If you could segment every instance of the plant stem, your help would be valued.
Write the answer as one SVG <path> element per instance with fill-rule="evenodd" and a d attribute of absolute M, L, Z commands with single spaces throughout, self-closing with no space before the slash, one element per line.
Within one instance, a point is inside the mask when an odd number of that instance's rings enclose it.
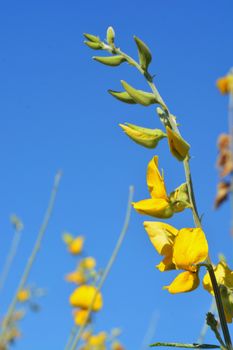
<path fill-rule="evenodd" d="M 134 187 L 130 185 L 129 190 L 129 194 L 127 207 L 125 219 L 123 227 L 116 244 L 112 254 L 109 260 L 101 278 L 97 286 L 96 287 L 96 291 L 91 303 L 88 308 L 84 323 L 79 329 L 78 333 L 74 336 L 73 344 L 71 345 L 70 350 L 75 350 L 86 326 L 92 310 L 94 304 L 97 296 L 104 284 L 115 261 L 121 247 L 124 239 L 126 235 L 129 224 L 131 211 L 131 203 L 133 199 Z"/>
<path fill-rule="evenodd" d="M 60 181 L 62 175 L 61 171 L 58 171 L 55 177 L 54 182 L 53 188 L 51 194 L 49 202 L 48 207 L 45 214 L 44 219 L 38 233 L 37 238 L 30 256 L 25 267 L 24 271 L 17 288 L 11 303 L 3 320 L 1 328 L 0 345 L 4 339 L 4 334 L 7 328 L 15 309 L 17 304 L 17 300 L 18 292 L 23 289 L 27 281 L 37 254 L 41 246 L 42 241 L 51 217 L 53 210 L 58 189 Z"/>
<path fill-rule="evenodd" d="M 104 48 L 111 53 L 122 55 L 126 60 L 130 64 L 136 67 L 145 78 L 156 98 L 156 99 L 163 109 L 166 115 L 166 123 L 162 119 L 161 121 L 166 128 L 166 124 L 169 124 L 173 131 L 174 131 L 180 135 L 179 129 L 178 129 L 176 121 L 170 113 L 168 108 L 166 104 L 163 100 L 153 81 L 153 77 L 147 72 L 143 70 L 139 64 L 132 58 L 128 55 L 123 52 L 118 48 L 112 49 L 109 45 L 104 45 Z M 233 349 L 224 311 L 220 293 L 212 265 L 209 255 L 205 262 L 210 266 L 209 273 L 213 288 L 219 315 L 221 326 L 226 344 L 229 350 Z M 186 181 L 188 189 L 189 196 L 194 222 L 197 227 L 202 229 L 201 221 L 198 214 L 193 187 L 189 162 L 189 154 L 183 162 L 185 173 Z"/>
<path fill-rule="evenodd" d="M 16 255 L 18 247 L 20 242 L 21 236 L 22 233 L 20 231 L 16 230 L 14 232 L 13 240 L 12 238 L 11 246 L 4 265 L 0 278 L 0 292 L 1 292 L 3 288 L 7 277 L 11 268 L 13 260 Z"/>

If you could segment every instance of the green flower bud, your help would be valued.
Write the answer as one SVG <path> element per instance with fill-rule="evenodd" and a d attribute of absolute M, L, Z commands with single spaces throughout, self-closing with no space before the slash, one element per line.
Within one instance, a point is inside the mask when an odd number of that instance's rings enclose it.
<path fill-rule="evenodd" d="M 104 57 L 98 56 L 93 56 L 93 59 L 103 64 L 114 67 L 117 66 L 118 66 L 122 63 L 126 61 L 126 60 L 123 56 L 119 55 L 115 55 L 115 56 Z"/>
<path fill-rule="evenodd" d="M 186 208 L 191 208 L 191 206 L 189 198 L 187 183 L 184 183 L 177 188 L 170 194 L 169 198 L 172 204 L 174 211 L 177 212 L 183 211 Z"/>
<path fill-rule="evenodd" d="M 91 34 L 83 33 L 85 34 L 83 34 L 86 39 L 88 39 L 88 41 L 99 43 L 101 42 L 100 38 L 97 36 L 95 36 Z"/>
<path fill-rule="evenodd" d="M 140 65 L 143 70 L 147 71 L 149 65 L 152 59 L 152 57 L 149 49 L 145 43 L 140 39 L 138 37 L 134 36 L 134 39 L 136 43 L 138 50 L 139 57 L 139 61 Z"/>
<path fill-rule="evenodd" d="M 109 93 L 114 97 L 122 102 L 130 104 L 136 104 L 136 102 L 132 98 L 126 91 L 120 92 L 115 91 L 111 90 L 108 90 Z"/>
<path fill-rule="evenodd" d="M 174 157 L 176 157 L 179 161 L 183 161 L 185 159 L 189 152 L 190 146 L 181 136 L 168 127 L 166 127 L 167 134 L 169 146 L 170 150 Z"/>
<path fill-rule="evenodd" d="M 106 38 L 109 45 L 113 45 L 114 43 L 115 37 L 115 33 L 114 29 L 110 26 L 109 28 L 108 26 L 107 32 L 107 36 Z"/>
<path fill-rule="evenodd" d="M 84 41 L 85 44 L 90 48 L 95 50 L 99 50 L 103 48 L 101 43 L 89 41 Z"/>
<path fill-rule="evenodd" d="M 19 232 L 23 230 L 24 226 L 22 221 L 21 221 L 19 217 L 18 217 L 14 214 L 13 213 L 10 217 L 11 224 L 12 224 L 15 230 Z"/>
<path fill-rule="evenodd" d="M 128 93 L 133 99 L 136 103 L 146 106 L 157 103 L 155 96 L 151 93 L 145 92 L 141 90 L 138 90 L 134 88 L 130 85 L 124 81 L 123 80 L 121 81 L 122 85 Z"/>
<path fill-rule="evenodd" d="M 147 148 L 155 148 L 160 140 L 167 136 L 166 135 L 162 130 L 158 129 L 153 129 L 145 128 L 135 125 L 127 123 L 124 123 L 127 125 L 119 124 L 119 125 L 123 130 L 126 134 L 129 137 L 135 142 L 138 144 Z"/>

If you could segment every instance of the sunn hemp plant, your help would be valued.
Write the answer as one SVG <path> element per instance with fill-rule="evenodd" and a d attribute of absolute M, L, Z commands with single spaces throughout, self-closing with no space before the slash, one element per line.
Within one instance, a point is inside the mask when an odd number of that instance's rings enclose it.
<path fill-rule="evenodd" d="M 133 104 L 139 104 L 145 106 L 157 105 L 156 111 L 160 121 L 164 127 L 164 131 L 159 129 L 150 129 L 127 123 L 119 125 L 127 136 L 142 147 L 153 149 L 162 139 L 167 138 L 169 150 L 179 163 L 183 163 L 186 182 L 181 184 L 169 194 L 166 189 L 164 177 L 160 174 L 158 156 L 154 156 L 150 161 L 147 168 L 146 179 L 150 198 L 131 203 L 135 210 L 140 214 L 165 220 L 182 211 L 188 209 L 192 211 L 194 226 L 179 229 L 160 221 L 145 221 L 144 226 L 153 246 L 162 257 L 162 261 L 157 265 L 158 271 L 179 270 L 177 277 L 168 285 L 163 288 L 172 293 L 178 293 L 191 292 L 201 284 L 198 275 L 200 268 L 206 268 L 206 273 L 202 282 L 204 289 L 214 296 L 218 313 L 221 330 L 219 332 L 218 323 L 213 314 L 209 312 L 206 318 L 207 324 L 214 333 L 220 345 L 200 344 L 162 343 L 151 344 L 154 346 L 171 346 L 193 348 L 219 348 L 231 350 L 232 344 L 227 323 L 232 323 L 233 313 L 233 272 L 228 266 L 226 262 L 222 260 L 216 265 L 212 263 L 209 252 L 207 239 L 203 231 L 200 217 L 198 213 L 192 181 L 190 166 L 190 146 L 181 134 L 175 117 L 170 111 L 160 94 L 154 82 L 154 78 L 149 71 L 149 67 L 152 60 L 152 55 L 148 47 L 142 40 L 135 36 L 134 37 L 138 53 L 138 62 L 122 50 L 115 44 L 115 33 L 113 27 L 108 27 L 105 41 L 101 40 L 98 36 L 84 33 L 85 43 L 89 48 L 108 54 L 101 56 L 93 56 L 94 60 L 102 64 L 112 67 L 116 67 L 122 64 L 127 63 L 137 69 L 144 77 L 150 88 L 150 92 L 137 89 L 124 80 L 121 81 L 122 91 L 107 90 L 113 97 L 124 103 Z M 224 80 L 218 82 L 218 87 L 226 93 L 232 93 L 232 75 Z"/>

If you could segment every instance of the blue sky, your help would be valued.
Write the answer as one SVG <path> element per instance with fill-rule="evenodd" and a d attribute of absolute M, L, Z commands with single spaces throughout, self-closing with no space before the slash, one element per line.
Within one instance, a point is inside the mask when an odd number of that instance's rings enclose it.
<path fill-rule="evenodd" d="M 145 179 L 146 165 L 154 154 L 159 155 L 160 165 L 164 170 L 169 192 L 184 181 L 183 167 L 169 154 L 166 142 L 161 142 L 157 149 L 148 151 L 129 141 L 119 129 L 118 124 L 126 121 L 148 127 L 160 127 L 153 107 L 131 106 L 120 103 L 107 94 L 107 89 L 119 90 L 122 78 L 141 90 L 147 87 L 141 76 L 128 65 L 113 69 L 90 60 L 94 52 L 83 45 L 82 33 L 87 32 L 105 37 L 107 26 L 115 27 L 117 44 L 125 51 L 136 57 L 137 53 L 132 37 L 135 33 L 147 43 L 153 54 L 151 73 L 156 75 L 155 82 L 173 114 L 177 115 L 182 134 L 191 145 L 191 164 L 199 211 L 203 215 L 203 222 L 214 262 L 219 252 L 224 252 L 230 263 L 233 252 L 233 244 L 229 232 L 230 210 L 228 202 L 217 213 L 212 209 L 218 177 L 216 169 L 216 140 L 219 133 L 227 131 L 227 98 L 220 95 L 215 86 L 216 79 L 226 73 L 233 63 L 232 26 L 233 1 L 216 1 L 154 0 L 125 2 L 121 0 L 111 2 L 103 0 L 86 2 L 76 1 L 2 1 L 0 8 L 0 112 L 1 116 L 0 139 L 1 178 L 0 185 L 0 265 L 4 260 L 13 234 L 9 221 L 9 215 L 14 212 L 21 217 L 25 225 L 19 253 L 0 300 L 1 310 L 6 310 L 23 267 L 30 252 L 46 208 L 53 179 L 58 168 L 64 170 L 53 217 L 29 280 L 47 289 L 47 296 L 41 301 L 42 309 L 39 314 L 28 314 L 22 324 L 23 336 L 15 349 L 63 349 L 72 325 L 71 311 L 68 302 L 72 287 L 64 283 L 64 275 L 75 267 L 75 260 L 68 255 L 61 240 L 63 230 L 87 236 L 85 250 L 96 257 L 99 267 L 105 266 L 118 236 L 124 218 L 129 184 L 135 185 L 135 201 L 148 197 Z M 145 218 L 133 212 L 128 234 L 111 274 L 103 288 L 104 309 L 96 318 L 96 331 L 118 326 L 123 329 L 122 340 L 127 349 L 140 349 L 152 315 L 157 313 L 158 321 L 152 341 L 174 341 L 195 342 L 212 299 L 201 287 L 193 293 L 173 296 L 161 289 L 173 279 L 173 273 L 160 274 L 155 268 L 160 258 L 151 245 L 141 224 Z M 191 213 L 187 210 L 168 221 L 178 227 L 193 226 Z M 213 341 L 212 335 L 208 333 L 208 340 Z"/>

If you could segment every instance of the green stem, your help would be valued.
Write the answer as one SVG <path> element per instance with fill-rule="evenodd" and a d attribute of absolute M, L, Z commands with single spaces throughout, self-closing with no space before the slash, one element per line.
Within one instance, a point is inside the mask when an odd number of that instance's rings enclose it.
<path fill-rule="evenodd" d="M 214 349 L 219 348 L 221 347 L 217 345 L 207 344 L 194 344 L 196 343 L 191 344 L 179 343 L 161 342 L 158 342 L 154 344 L 149 345 L 152 347 L 172 347 L 184 348 L 195 349 Z"/>
<path fill-rule="evenodd" d="M 129 194 L 127 207 L 125 219 L 123 227 L 118 239 L 115 247 L 101 278 L 97 286 L 96 287 L 96 291 L 91 303 L 88 308 L 84 323 L 79 329 L 78 333 L 74 336 L 73 342 L 71 348 L 70 346 L 70 350 L 75 350 L 81 338 L 83 331 L 84 331 L 91 313 L 94 304 L 97 296 L 98 294 L 101 290 L 106 280 L 115 261 L 121 247 L 124 239 L 126 235 L 129 224 L 131 211 L 131 203 L 133 199 L 134 187 L 130 186 L 129 190 Z"/>
<path fill-rule="evenodd" d="M 104 47 L 107 51 L 121 55 L 125 58 L 128 63 L 136 67 L 145 78 L 156 98 L 159 102 L 161 106 L 166 114 L 167 122 L 173 130 L 180 135 L 179 129 L 178 129 L 176 121 L 170 113 L 168 108 L 162 98 L 153 81 L 153 77 L 149 73 L 144 71 L 138 63 L 132 58 L 128 55 L 123 52 L 118 48 L 114 48 L 114 52 L 110 46 L 106 45 Z M 209 255 L 206 261 L 211 267 L 209 271 L 210 278 L 212 283 L 216 300 L 216 304 L 218 309 L 219 316 L 224 337 L 228 349 L 232 349 L 232 345 L 230 336 L 225 316 L 222 302 L 219 289 L 217 283 L 213 269 L 211 263 Z M 183 162 L 184 166 L 186 181 L 188 189 L 191 206 L 193 217 L 196 227 L 202 228 L 201 221 L 198 214 L 193 187 L 190 168 L 189 161 L 189 155 Z M 166 127 L 165 122 L 161 120 L 164 126 Z"/>
<path fill-rule="evenodd" d="M 59 170 L 55 176 L 53 188 L 51 194 L 47 210 L 46 211 L 45 216 L 39 231 L 37 237 L 36 241 L 21 278 L 11 303 L 3 320 L 1 328 L 0 343 L 4 340 L 4 334 L 6 330 L 14 312 L 15 308 L 17 304 L 17 297 L 20 290 L 23 289 L 27 281 L 37 254 L 41 246 L 42 241 L 51 217 L 53 210 L 58 189 L 62 174 Z"/>
<path fill-rule="evenodd" d="M 221 297 L 220 292 L 212 265 L 208 265 L 208 270 L 212 285 L 214 292 L 216 304 L 218 310 L 219 318 L 223 334 L 226 345 L 229 350 L 233 349 L 232 348 L 232 344 L 230 335 L 226 320 Z"/>

